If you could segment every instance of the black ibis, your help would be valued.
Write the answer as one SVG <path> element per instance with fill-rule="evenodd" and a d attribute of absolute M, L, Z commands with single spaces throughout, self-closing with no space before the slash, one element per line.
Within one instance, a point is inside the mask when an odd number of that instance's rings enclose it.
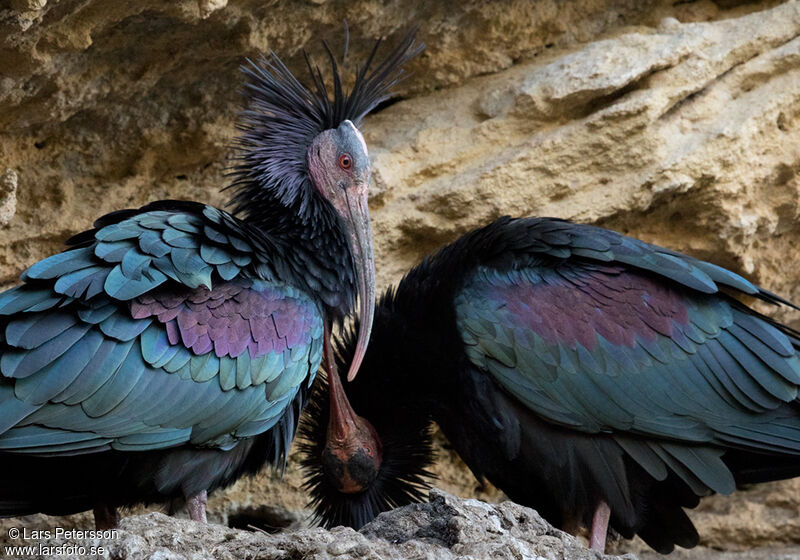
<path fill-rule="evenodd" d="M 274 53 L 244 67 L 248 102 L 242 116 L 232 183 L 232 214 L 197 202 L 160 200 L 138 209 L 121 210 L 97 219 L 93 229 L 72 237 L 69 249 L 36 263 L 22 274 L 22 283 L 0 295 L 0 516 L 16 516 L 40 512 L 59 515 L 94 509 L 98 527 L 114 526 L 118 506 L 186 500 L 191 519 L 205 520 L 206 494 L 268 464 L 282 465 L 323 354 L 330 327 L 352 312 L 359 297 L 362 322 L 349 375 L 355 376 L 368 339 L 374 302 L 374 269 L 367 199 L 370 167 L 366 144 L 357 126 L 403 76 L 403 65 L 420 50 L 412 31 L 380 62 L 376 57 L 380 40 L 355 76 L 348 94 L 329 48 L 333 87 L 330 98 L 321 70 L 307 59 L 311 85 L 303 85 Z"/>
<path fill-rule="evenodd" d="M 428 423 L 434 420 L 478 479 L 486 478 L 516 502 L 536 508 L 553 525 L 573 532 L 586 526 L 593 547 L 603 550 L 608 526 L 629 539 L 637 534 L 658 552 L 697 545 L 699 535 L 683 509 L 695 507 L 703 495 L 734 492 L 738 485 L 800 476 L 799 332 L 756 311 L 744 301 L 749 298 L 779 305 L 792 304 L 724 268 L 601 228 L 548 218 L 502 219 L 462 237 L 418 265 L 382 297 L 376 309 L 370 345 L 357 379 L 344 390 L 339 378 L 331 379 L 331 406 L 320 393 L 302 430 L 308 482 L 317 514 L 327 525 L 361 526 L 382 511 L 421 498 L 432 457 Z M 340 354 L 349 359 L 357 341 L 351 334 Z"/>

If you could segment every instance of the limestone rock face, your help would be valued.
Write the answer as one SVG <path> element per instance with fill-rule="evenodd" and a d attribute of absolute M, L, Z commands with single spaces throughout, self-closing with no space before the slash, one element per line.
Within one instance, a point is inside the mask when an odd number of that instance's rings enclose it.
<path fill-rule="evenodd" d="M 12 169 L 7 169 L 0 177 L 0 227 L 5 226 L 11 221 L 16 211 L 16 193 L 18 178 L 16 172 Z"/>
<path fill-rule="evenodd" d="M 732 268 L 784 294 L 797 298 L 798 259 L 788 258 L 797 239 L 800 85 L 800 5 L 791 3 L 725 21 L 682 24 L 667 17 L 654 28 L 639 28 L 581 46 L 566 54 L 546 54 L 495 74 L 389 107 L 370 122 L 368 139 L 377 168 L 376 242 L 383 254 L 393 254 L 409 247 L 430 249 L 502 214 L 555 216 L 604 225 Z M 396 259 L 383 273 L 395 278 L 418 257 L 409 253 L 408 260 Z"/>
<path fill-rule="evenodd" d="M 371 205 L 379 281 L 384 287 L 396 280 L 423 255 L 500 215 L 549 215 L 601 225 L 726 266 L 779 294 L 800 302 L 800 2 L 788 1 L 699 0 L 686 2 L 629 0 L 409 2 L 210 0 L 103 2 L 99 0 L 0 0 L 0 286 L 10 286 L 25 267 L 59 249 L 65 238 L 85 228 L 100 214 L 162 198 L 183 198 L 224 205 L 221 189 L 240 103 L 238 67 L 245 59 L 272 48 L 297 72 L 302 72 L 302 48 L 319 58 L 321 38 L 341 52 L 342 18 L 351 28 L 350 60 L 361 59 L 377 37 L 398 33 L 417 22 L 428 49 L 411 66 L 412 76 L 400 86 L 401 99 L 365 121 L 364 127 L 374 165 Z M 800 542 L 800 488 L 792 481 L 707 500 L 692 514 L 707 545 L 728 550 Z M 291 464 L 283 481 L 267 473 L 211 498 L 211 519 L 224 523 L 243 509 L 269 504 L 300 512 L 306 501 L 297 469 Z M 499 494 L 481 487 L 450 451 L 444 451 L 438 469 L 444 489 L 458 494 L 495 498 Z M 800 328 L 799 315 L 780 310 L 775 316 Z M 58 524 L 86 526 L 89 516 L 58 520 Z M 55 523 L 38 517 L 24 520 L 31 526 Z M 154 527 L 174 522 L 155 516 Z"/>

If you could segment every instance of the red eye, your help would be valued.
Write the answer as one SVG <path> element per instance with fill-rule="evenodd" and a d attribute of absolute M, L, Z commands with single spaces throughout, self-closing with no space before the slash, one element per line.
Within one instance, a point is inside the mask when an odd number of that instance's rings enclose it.
<path fill-rule="evenodd" d="M 339 159 L 339 164 L 341 168 L 347 170 L 351 168 L 352 166 L 352 159 L 350 155 L 348 154 L 342 154 Z"/>

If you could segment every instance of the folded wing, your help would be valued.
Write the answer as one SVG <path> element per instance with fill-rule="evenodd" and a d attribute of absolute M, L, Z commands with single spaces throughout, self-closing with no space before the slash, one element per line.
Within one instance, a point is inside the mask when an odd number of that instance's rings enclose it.
<path fill-rule="evenodd" d="M 0 451 L 39 454 L 75 454 L 109 449 L 150 450 L 185 444 L 224 449 L 232 447 L 239 439 L 263 433 L 276 424 L 303 384 L 310 385 L 321 359 L 322 321 L 319 307 L 304 293 L 277 280 L 268 257 L 268 241 L 254 236 L 227 214 L 204 205 L 163 205 L 101 218 L 96 229 L 76 237 L 77 247 L 34 264 L 23 276 L 25 283 L 0 295 Z"/>

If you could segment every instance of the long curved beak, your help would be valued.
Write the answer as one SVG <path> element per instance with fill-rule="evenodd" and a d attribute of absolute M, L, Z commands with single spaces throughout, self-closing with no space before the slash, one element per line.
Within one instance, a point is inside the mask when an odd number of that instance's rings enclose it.
<path fill-rule="evenodd" d="M 354 189 L 347 189 L 345 196 L 347 209 L 347 214 L 343 213 L 350 236 L 350 244 L 356 269 L 360 307 L 359 329 L 355 351 L 347 376 L 348 381 L 352 381 L 356 376 L 365 354 L 372 329 L 376 293 L 375 282 L 375 273 L 371 226 L 370 222 L 368 204 L 368 184 L 358 183 Z"/>

